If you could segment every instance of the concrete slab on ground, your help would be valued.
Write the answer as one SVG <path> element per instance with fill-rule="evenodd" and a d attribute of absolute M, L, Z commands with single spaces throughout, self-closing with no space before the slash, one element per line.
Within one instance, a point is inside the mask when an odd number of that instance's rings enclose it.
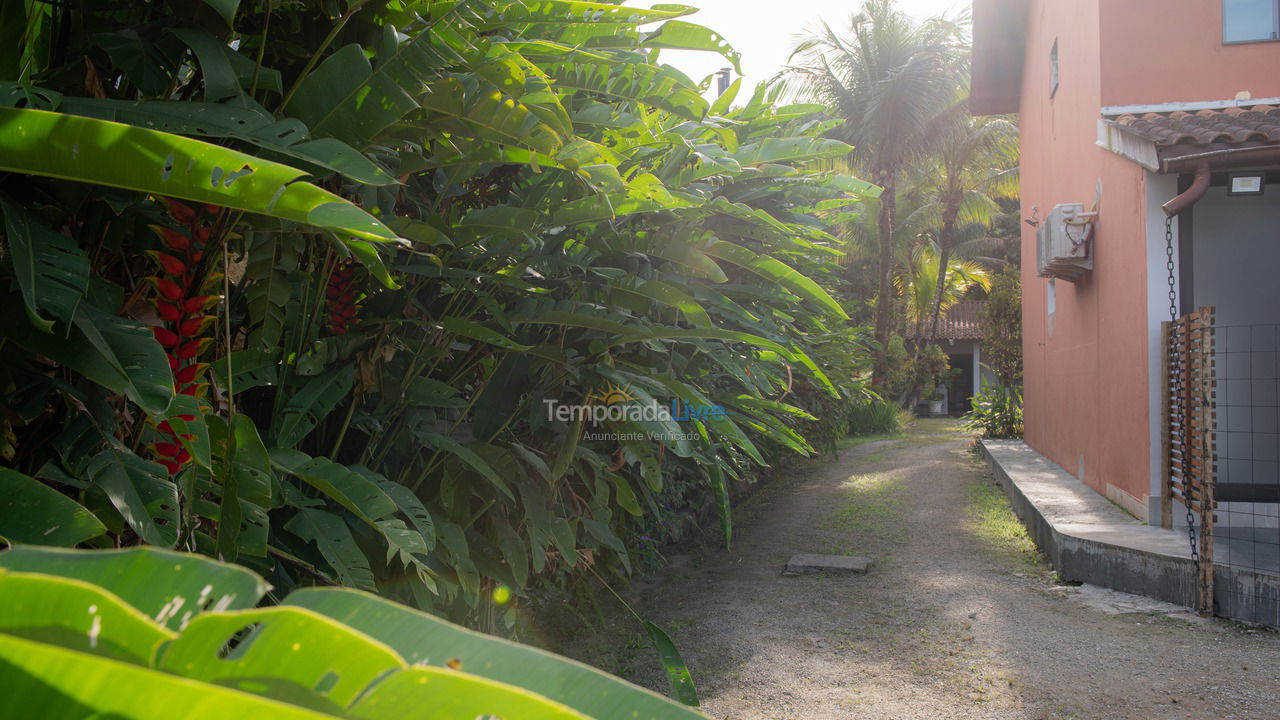
<path fill-rule="evenodd" d="M 854 556 L 807 554 L 797 554 L 792 556 L 786 565 L 782 574 L 786 576 L 821 573 L 844 574 L 858 574 L 865 573 L 869 567 L 870 561 L 866 558 Z"/>
<path fill-rule="evenodd" d="M 1158 614 L 1194 622 L 1210 622 L 1195 614 L 1191 608 L 1161 601 L 1144 596 L 1121 592 L 1089 584 L 1083 584 L 1079 586 L 1059 586 L 1053 589 L 1060 592 L 1073 600 L 1108 614 Z"/>
<path fill-rule="evenodd" d="M 1123 592 L 1146 596 L 1181 606 L 1196 606 L 1195 574 L 1186 536 L 1180 532 L 1147 525 L 1135 519 L 1022 441 L 982 440 L 978 448 L 1043 553 L 1065 581 L 1088 583 Z M 1280 576 L 1215 563 L 1215 609 L 1219 616 L 1280 627 Z"/>

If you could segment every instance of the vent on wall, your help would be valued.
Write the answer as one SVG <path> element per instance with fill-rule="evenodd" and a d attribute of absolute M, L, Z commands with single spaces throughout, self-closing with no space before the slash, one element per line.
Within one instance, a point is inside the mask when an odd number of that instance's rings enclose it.
<path fill-rule="evenodd" d="M 1097 213 L 1085 211 L 1081 203 L 1057 204 L 1037 229 L 1037 268 L 1039 277 L 1060 278 L 1073 283 L 1078 282 L 1089 271 L 1093 269 L 1092 243 L 1093 220 Z"/>

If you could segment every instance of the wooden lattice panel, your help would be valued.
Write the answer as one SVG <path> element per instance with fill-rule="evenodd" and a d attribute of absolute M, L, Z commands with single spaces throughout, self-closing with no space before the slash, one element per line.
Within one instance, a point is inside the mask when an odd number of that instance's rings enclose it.
<path fill-rule="evenodd" d="M 1212 483 L 1216 459 L 1214 439 L 1215 417 L 1215 379 L 1213 322 L 1214 308 L 1206 307 L 1167 324 L 1166 432 L 1169 455 L 1169 479 L 1174 497 L 1188 504 L 1194 512 L 1201 514 L 1216 507 L 1212 499 Z"/>
<path fill-rule="evenodd" d="M 1167 485 L 1164 491 L 1162 525 L 1170 526 L 1172 500 L 1177 499 L 1199 517 L 1198 553 L 1200 557 L 1197 599 L 1198 608 L 1203 615 L 1213 612 L 1213 534 L 1214 514 L 1217 504 L 1214 497 L 1216 402 L 1215 380 L 1214 311 L 1213 307 L 1203 307 L 1170 323 L 1164 323 L 1165 355 L 1163 359 L 1165 380 L 1163 398 L 1165 470 Z"/>

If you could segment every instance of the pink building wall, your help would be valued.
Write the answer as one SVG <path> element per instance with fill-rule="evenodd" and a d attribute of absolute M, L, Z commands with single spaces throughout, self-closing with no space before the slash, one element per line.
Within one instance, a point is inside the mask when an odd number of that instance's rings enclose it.
<path fill-rule="evenodd" d="M 1238 91 L 1249 91 L 1254 98 L 1280 97 L 1280 69 L 1277 65 L 1276 43 L 1267 42 L 1224 45 L 1222 41 L 1222 0 L 1101 0 L 1102 76 L 1102 106 L 1204 101 L 1233 99 Z"/>
<path fill-rule="evenodd" d="M 1139 165 L 1095 145 L 1101 107 L 1112 105 L 1224 100 L 1245 89 L 1255 97 L 1280 96 L 1275 44 L 1221 45 L 1221 4 L 1216 0 L 1030 0 L 1020 102 L 1022 217 L 1045 217 L 1055 204 L 1077 202 L 1091 206 L 1100 187 L 1094 246 L 1095 269 L 1078 284 L 1056 281 L 1056 311 L 1051 321 L 1047 315 L 1048 280 L 1036 276 L 1036 229 L 1024 224 L 1022 231 L 1026 441 L 1037 450 L 1144 520 L 1152 478 L 1149 353 L 1147 227 L 1148 175 Z M 1059 88 L 1050 98 L 1050 50 L 1058 42 Z"/>
<path fill-rule="evenodd" d="M 1036 276 L 1036 228 L 1023 225 L 1024 335 L 1026 442 L 1100 492 L 1114 494 L 1114 487 L 1144 503 L 1149 485 L 1147 402 L 1144 182 L 1141 168 L 1096 146 L 1098 110 L 1102 106 L 1100 9 L 1098 0 L 1034 0 L 1031 7 L 1021 96 L 1022 212 L 1028 218 L 1037 206 L 1042 219 L 1056 203 L 1081 202 L 1090 207 L 1101 186 L 1100 213 L 1095 232 L 1095 270 L 1079 284 L 1056 281 L 1056 308 L 1051 327 L 1047 312 L 1047 280 Z M 1050 50 L 1058 42 L 1059 88 L 1050 99 Z"/>

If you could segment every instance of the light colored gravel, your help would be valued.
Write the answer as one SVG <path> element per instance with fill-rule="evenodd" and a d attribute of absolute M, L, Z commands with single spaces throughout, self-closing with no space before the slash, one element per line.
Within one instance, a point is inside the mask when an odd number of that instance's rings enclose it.
<path fill-rule="evenodd" d="M 952 422 L 921 421 L 906 439 L 878 441 L 842 452 L 839 461 L 813 465 L 787 479 L 775 480 L 737 510 L 734 549 L 706 549 L 684 558 L 627 593 L 633 606 L 668 629 L 691 667 L 708 716 L 730 720 L 919 719 L 1280 718 L 1280 635 L 1216 621 L 1188 623 L 1171 608 L 1148 608 L 1130 598 L 1082 593 L 1056 586 L 1049 571 L 1003 541 L 982 536 L 969 511 L 975 484 L 985 482 L 983 470 L 965 448 L 967 439 Z M 601 634 L 579 638 L 569 649 L 660 691 L 666 688 L 663 674 L 652 654 L 620 621 Z M 790 556 L 799 552 L 857 554 L 874 562 L 866 575 L 781 577 L 780 571 Z M 622 648 L 609 660 L 600 648 Z"/>

